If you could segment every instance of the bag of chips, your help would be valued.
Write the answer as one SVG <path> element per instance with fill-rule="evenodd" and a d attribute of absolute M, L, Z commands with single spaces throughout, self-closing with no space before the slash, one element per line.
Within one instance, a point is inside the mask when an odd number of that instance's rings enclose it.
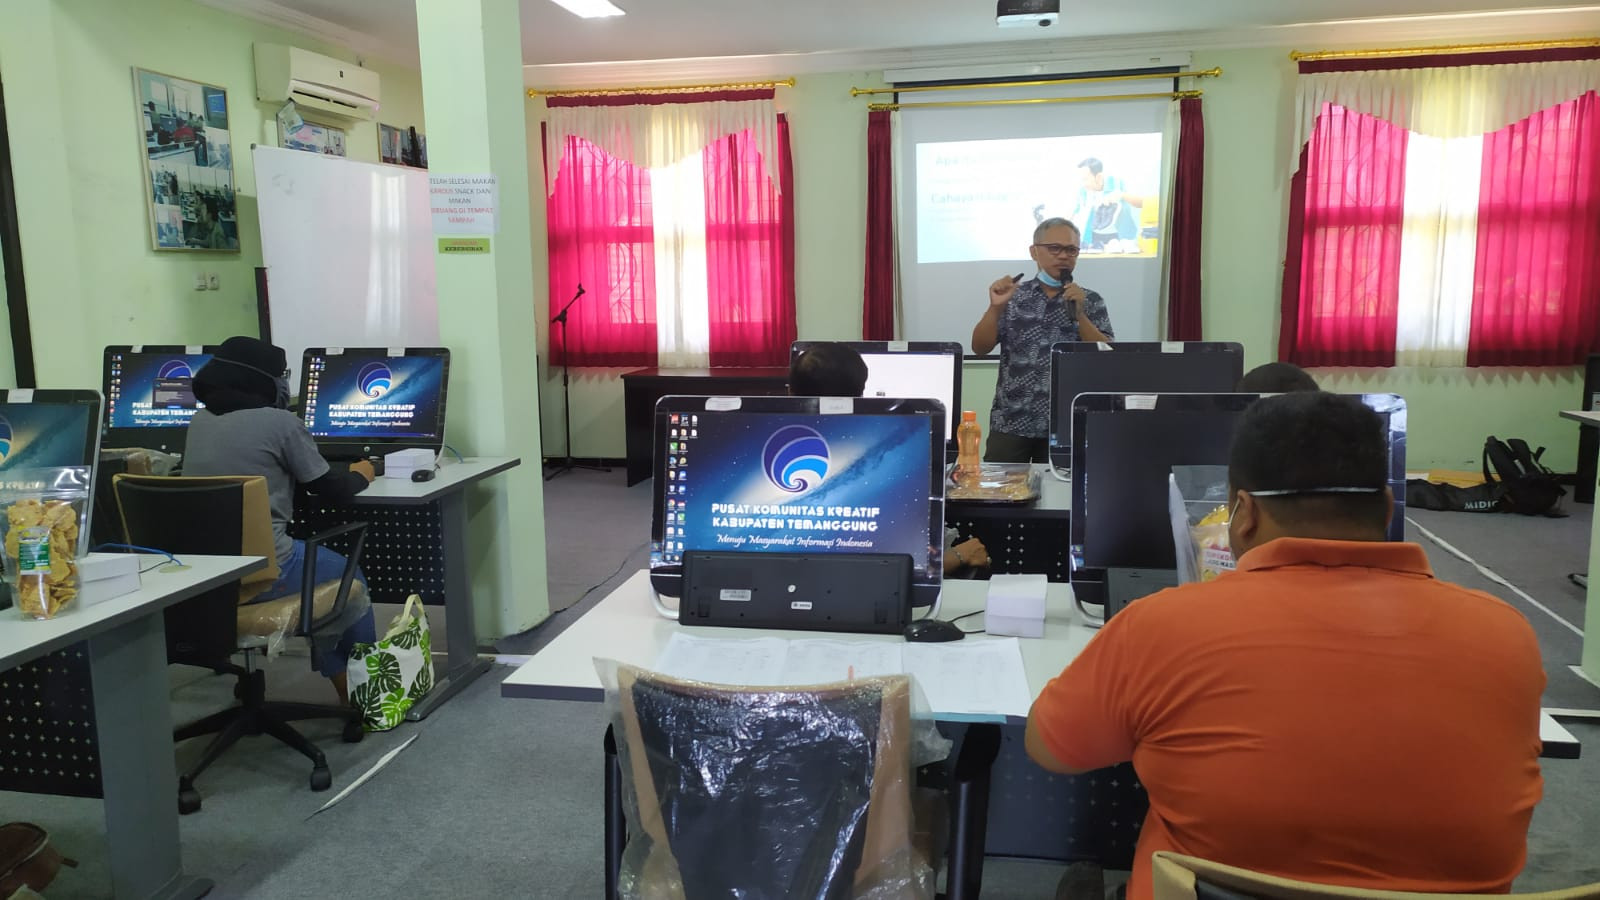
<path fill-rule="evenodd" d="M 1230 545 L 1226 466 L 1173 466 L 1169 482 L 1169 502 L 1180 582 L 1208 581 L 1234 569 L 1234 560 Z"/>
<path fill-rule="evenodd" d="M 91 467 L 65 467 L 7 472 L 0 487 L 0 527 L 3 531 L 5 579 L 16 605 L 25 618 L 51 619 L 68 607 L 78 594 L 77 560 L 80 556 L 80 537 L 87 527 L 92 473 Z"/>

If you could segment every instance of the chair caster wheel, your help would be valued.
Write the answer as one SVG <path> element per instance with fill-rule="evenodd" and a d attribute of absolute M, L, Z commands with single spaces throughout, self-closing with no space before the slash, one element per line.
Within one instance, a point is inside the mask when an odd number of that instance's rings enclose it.
<path fill-rule="evenodd" d="M 312 770 L 309 781 L 311 790 L 318 792 L 329 790 L 332 784 L 331 771 L 325 766 L 319 766 Z"/>
<path fill-rule="evenodd" d="M 364 738 L 364 729 L 361 722 L 357 721 L 352 721 L 345 724 L 343 729 L 342 738 L 345 743 L 358 743 Z"/>
<path fill-rule="evenodd" d="M 202 807 L 202 797 L 193 787 L 180 787 L 178 798 L 178 810 L 181 815 L 187 815 L 200 811 Z"/>

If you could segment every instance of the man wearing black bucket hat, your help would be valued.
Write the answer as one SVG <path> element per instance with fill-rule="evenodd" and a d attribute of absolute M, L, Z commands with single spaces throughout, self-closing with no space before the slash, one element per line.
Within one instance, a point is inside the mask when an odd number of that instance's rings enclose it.
<path fill-rule="evenodd" d="M 321 455 L 301 419 L 288 409 L 287 359 L 283 349 L 257 339 L 240 336 L 227 339 L 194 378 L 194 393 L 205 408 L 196 413 L 190 422 L 184 466 L 185 475 L 264 475 L 268 488 L 279 578 L 252 603 L 281 598 L 300 591 L 305 568 L 313 567 L 318 583 L 341 578 L 346 559 L 326 547 L 319 547 L 315 559 L 307 559 L 305 544 L 288 536 L 287 525 L 292 518 L 294 490 L 298 484 L 331 503 L 345 502 L 369 486 L 375 475 L 371 464 L 362 459 L 345 469 L 331 466 Z M 315 646 L 317 671 L 330 679 L 343 702 L 347 698 L 345 661 L 352 644 L 376 640 L 371 603 L 364 602 L 345 611 L 346 626 L 335 646 Z M 364 576 L 358 571 L 356 578 L 365 585 Z"/>

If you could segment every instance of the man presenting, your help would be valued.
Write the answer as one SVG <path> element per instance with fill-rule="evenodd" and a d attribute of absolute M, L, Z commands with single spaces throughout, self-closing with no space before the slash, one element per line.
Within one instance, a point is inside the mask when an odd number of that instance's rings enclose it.
<path fill-rule="evenodd" d="M 984 458 L 992 462 L 1047 462 L 1050 395 L 1050 353 L 1053 343 L 1064 341 L 1111 341 L 1114 336 L 1105 302 L 1098 294 L 1073 282 L 1072 275 L 1079 253 L 1080 230 L 1067 219 L 1049 218 L 1037 225 L 1029 254 L 1038 267 L 1037 278 L 1019 283 L 1020 277 L 1005 276 L 990 285 L 988 309 L 973 330 L 972 345 L 975 354 L 987 355 L 1000 345 L 999 370 Z"/>
<path fill-rule="evenodd" d="M 1320 392 L 1298 392 L 1259 400 L 1241 418 L 1229 459 L 1230 539 L 1237 571 L 1138 600 L 1107 623 L 1065 671 L 1046 686 L 1030 712 L 1024 744 L 1031 759 L 1052 772 L 1075 773 L 1132 760 L 1150 799 L 1127 892 L 1130 900 L 1149 900 L 1151 854 L 1169 850 L 1289 878 L 1350 887 L 1445 893 L 1505 893 L 1525 863 L 1528 823 L 1541 794 L 1539 719 L 1544 676 L 1537 639 L 1522 613 L 1493 596 L 1436 580 L 1419 545 L 1383 541 L 1392 509 L 1384 422 L 1355 398 Z"/>

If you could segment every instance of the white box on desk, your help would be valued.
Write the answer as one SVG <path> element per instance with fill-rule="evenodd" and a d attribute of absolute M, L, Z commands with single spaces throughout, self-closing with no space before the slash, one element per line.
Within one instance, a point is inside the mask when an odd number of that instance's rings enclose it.
<path fill-rule="evenodd" d="M 435 461 L 434 452 L 421 448 L 415 448 L 388 453 L 384 457 L 384 477 L 409 480 L 415 470 L 433 468 Z"/>
<path fill-rule="evenodd" d="M 91 553 L 77 561 L 79 581 L 79 604 L 87 606 L 138 591 L 141 587 L 140 567 L 141 557 L 135 554 L 119 553 Z"/>
<path fill-rule="evenodd" d="M 991 576 L 985 608 L 985 629 L 988 634 L 995 635 L 1038 638 L 1043 636 L 1048 582 L 1044 574 L 1000 574 Z"/>

